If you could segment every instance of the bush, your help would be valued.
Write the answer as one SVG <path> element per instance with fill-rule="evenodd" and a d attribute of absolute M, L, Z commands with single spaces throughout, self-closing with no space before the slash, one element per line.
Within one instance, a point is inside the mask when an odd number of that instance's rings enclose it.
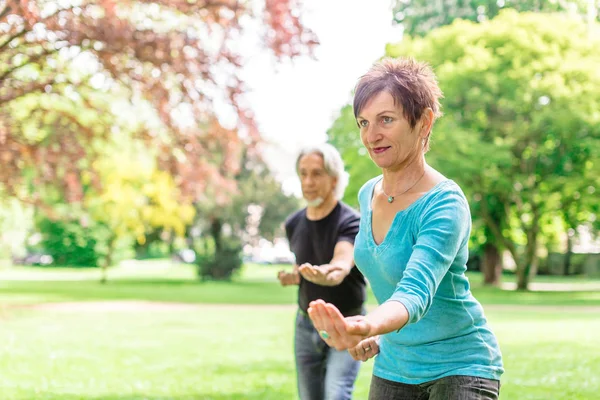
<path fill-rule="evenodd" d="M 42 238 L 39 244 L 32 250 L 52 256 L 54 265 L 61 266 L 84 267 L 98 267 L 101 263 L 106 261 L 110 251 L 108 244 L 113 235 L 109 227 L 103 224 L 91 222 L 89 226 L 82 226 L 78 220 L 53 220 L 43 217 L 38 221 L 37 226 Z M 133 256 L 133 240 L 129 237 L 117 238 L 110 255 L 111 264 L 115 265 L 118 261 Z"/>
<path fill-rule="evenodd" d="M 201 280 L 231 280 L 232 276 L 243 266 L 243 261 L 241 256 L 242 248 L 241 243 L 232 239 L 223 242 L 222 248 L 218 251 L 215 249 L 211 252 L 201 252 L 197 254 L 198 273 Z"/>
<path fill-rule="evenodd" d="M 54 264 L 64 266 L 78 266 L 97 267 L 100 256 L 96 250 L 97 241 L 92 231 L 81 226 L 80 224 L 73 221 L 54 221 L 47 218 L 42 218 L 38 223 L 38 228 L 42 237 L 42 239 L 39 245 L 45 253 L 53 257 Z"/>

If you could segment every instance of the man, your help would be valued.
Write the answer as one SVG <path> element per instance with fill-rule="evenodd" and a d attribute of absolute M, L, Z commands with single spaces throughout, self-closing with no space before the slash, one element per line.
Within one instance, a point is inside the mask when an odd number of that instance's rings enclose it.
<path fill-rule="evenodd" d="M 326 345 L 313 326 L 307 312 L 309 303 L 314 300 L 321 299 L 336 305 L 345 316 L 364 314 L 365 280 L 353 263 L 354 240 L 359 228 L 359 214 L 341 201 L 348 179 L 339 152 L 329 143 L 301 150 L 296 162 L 296 169 L 300 179 L 303 196 L 307 203 L 307 207 L 289 216 L 284 225 L 291 250 L 296 255 L 296 265 L 291 273 L 280 271 L 278 277 L 282 285 L 299 285 L 298 303 L 299 307 L 295 330 L 295 354 L 299 395 L 301 400 L 350 400 L 359 368 L 359 362 L 355 361 L 347 351 L 338 351 Z"/>

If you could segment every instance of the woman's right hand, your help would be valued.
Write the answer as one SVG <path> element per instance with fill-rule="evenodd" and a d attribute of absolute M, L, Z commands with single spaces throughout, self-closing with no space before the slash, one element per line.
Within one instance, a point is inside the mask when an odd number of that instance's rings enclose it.
<path fill-rule="evenodd" d="M 348 349 L 348 351 L 353 358 L 358 361 L 366 361 L 376 356 L 379 352 L 379 334 L 378 336 L 370 337 L 361 341 L 358 345 L 352 348 Z"/>

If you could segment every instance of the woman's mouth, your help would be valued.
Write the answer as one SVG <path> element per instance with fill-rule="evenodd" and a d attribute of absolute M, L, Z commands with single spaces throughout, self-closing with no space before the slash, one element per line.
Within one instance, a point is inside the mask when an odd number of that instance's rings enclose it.
<path fill-rule="evenodd" d="M 372 151 L 376 154 L 380 154 L 384 152 L 391 147 L 389 146 L 387 147 L 378 147 L 372 148 Z"/>

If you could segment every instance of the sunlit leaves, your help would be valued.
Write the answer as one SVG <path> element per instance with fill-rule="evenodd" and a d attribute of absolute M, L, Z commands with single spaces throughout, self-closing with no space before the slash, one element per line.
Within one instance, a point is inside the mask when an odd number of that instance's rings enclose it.
<path fill-rule="evenodd" d="M 93 168 L 99 173 L 102 183 L 100 188 L 88 191 L 85 198 L 86 207 L 90 212 L 94 221 L 103 223 L 118 237 L 133 237 L 142 245 L 145 241 L 146 232 L 158 229 L 183 237 L 186 225 L 192 221 L 195 213 L 191 203 L 181 203 L 181 196 L 170 174 L 157 170 L 154 160 L 138 146 L 126 140 L 120 147 L 113 146 L 106 149 L 105 155 L 93 164 Z"/>
<path fill-rule="evenodd" d="M 588 0 L 471 0 L 441 0 L 433 2 L 426 0 L 394 0 L 394 20 L 402 25 L 407 33 L 411 35 L 424 35 L 441 26 L 450 24 L 457 19 L 462 19 L 477 22 L 484 22 L 494 18 L 500 12 L 505 9 L 514 9 L 520 12 L 561 12 L 566 15 L 578 18 L 584 22 L 588 17 L 590 3 Z M 600 4 L 592 0 L 591 7 L 600 8 Z"/>

